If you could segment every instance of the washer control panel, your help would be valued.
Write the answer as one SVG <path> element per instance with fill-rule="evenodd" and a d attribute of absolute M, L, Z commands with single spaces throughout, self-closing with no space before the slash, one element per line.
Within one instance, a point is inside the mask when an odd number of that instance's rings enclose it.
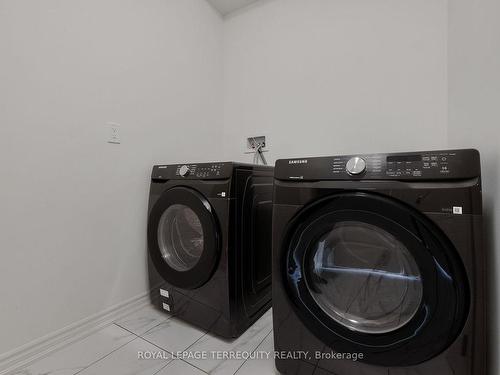
<path fill-rule="evenodd" d="M 198 179 L 209 178 L 217 178 L 221 176 L 221 172 L 224 163 L 214 163 L 208 164 L 205 163 L 201 164 L 197 164 L 183 165 L 177 166 L 176 171 L 176 176 L 186 177 L 190 175 Z"/>
<path fill-rule="evenodd" d="M 460 162 L 458 161 L 456 152 L 438 152 L 436 153 L 427 153 L 407 155 L 390 155 L 386 157 L 386 172 L 387 176 L 397 177 L 406 176 L 418 177 L 430 175 L 435 176 L 445 176 L 460 168 Z"/>
<path fill-rule="evenodd" d="M 228 162 L 216 162 L 214 163 L 179 164 L 171 165 L 158 165 L 153 167 L 152 178 L 157 180 L 178 179 L 225 179 L 231 177 L 232 163 Z"/>
<path fill-rule="evenodd" d="M 462 179 L 480 176 L 480 162 L 479 151 L 472 149 L 463 150 L 447 150 L 403 153 L 354 155 L 277 160 L 274 178 L 291 180 L 364 179 L 398 179 L 405 180 L 424 179 L 428 180 L 443 179 Z"/>

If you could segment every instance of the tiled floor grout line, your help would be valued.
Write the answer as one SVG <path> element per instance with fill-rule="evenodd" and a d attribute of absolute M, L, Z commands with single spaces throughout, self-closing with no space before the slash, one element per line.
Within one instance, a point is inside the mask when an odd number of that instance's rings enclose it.
<path fill-rule="evenodd" d="M 119 324 L 115 322 L 113 324 L 126 331 L 130 333 L 135 336 L 140 338 L 141 337 L 132 331 L 124 327 L 123 327 Z"/>
<path fill-rule="evenodd" d="M 165 352 L 169 353 L 173 358 L 165 364 L 162 368 L 150 375 L 155 375 L 159 373 L 172 363 L 175 359 L 181 361 L 188 365 L 193 367 L 205 374 L 210 374 L 197 366 L 185 360 L 174 355 L 174 353 L 165 349 L 144 337 L 148 333 L 157 327 L 163 324 L 175 316 L 169 316 L 163 321 L 152 327 L 143 333 L 139 335 L 116 322 L 111 323 L 110 325 L 114 325 L 123 330 L 131 334 L 132 339 L 116 348 L 77 371 L 74 375 L 77 375 L 93 366 L 129 344 L 138 339 L 144 340 L 144 341 Z M 205 331 L 200 337 L 184 349 L 184 351 L 188 350 L 209 334 L 209 331 Z M 268 337 L 272 332 L 272 327 L 270 332 L 258 343 L 250 353 L 254 353 L 258 348 Z M 233 374 L 236 374 L 248 360 L 248 357 L 238 368 Z"/>
<path fill-rule="evenodd" d="M 167 350 L 156 344 L 141 336 L 138 336 L 138 337 L 152 345 L 159 349 L 168 353 L 172 355 L 173 360 L 179 360 L 186 363 L 195 368 L 203 372 L 203 373 L 207 373 L 205 371 L 190 363 L 186 361 L 181 358 L 179 358 L 172 353 L 171 351 Z M 158 372 L 162 370 L 172 362 L 168 362 L 167 365 L 160 370 Z M 183 350 L 189 350 L 187 349 L 193 345 L 194 344 L 192 344 L 187 348 Z M 200 338 L 195 341 L 196 343 Z M 202 337 L 206 335 L 206 334 L 202 336 Z"/>
<path fill-rule="evenodd" d="M 156 375 L 162 371 L 168 366 L 173 363 L 173 361 L 177 360 L 185 363 L 191 367 L 193 367 L 202 372 L 208 375 L 208 373 L 194 365 L 187 362 L 182 359 L 174 357 L 171 361 L 170 361 L 163 367 L 157 371 L 153 374 L 150 375 Z"/>
<path fill-rule="evenodd" d="M 188 350 L 192 347 L 206 336 L 210 333 L 207 330 L 203 335 L 196 340 L 186 348 L 183 350 L 186 351 Z"/>
<path fill-rule="evenodd" d="M 137 336 L 149 343 L 153 345 L 159 349 L 167 352 L 171 354 L 174 359 L 179 360 L 186 363 L 191 366 L 207 374 L 208 373 L 195 365 L 192 364 L 176 356 L 171 352 L 150 341 L 142 336 Z M 183 350 L 186 351 L 190 348 L 196 343 L 208 334 L 208 332 L 205 332 L 201 337 L 197 339 L 191 344 L 186 348 Z M 169 365 L 167 363 L 167 365 L 165 367 Z M 150 330 L 146 331 L 149 332 Z M 151 328 L 152 329 L 155 327 Z"/>
<path fill-rule="evenodd" d="M 206 374 L 208 374 L 207 372 L 193 364 L 190 363 L 186 361 L 181 358 L 176 357 L 173 353 L 159 346 L 142 336 L 146 334 L 155 328 L 169 320 L 176 317 L 172 315 L 173 316 L 169 316 L 166 320 L 151 328 L 145 332 L 141 335 L 137 336 L 155 346 L 156 347 L 169 353 L 173 356 L 174 359 L 179 360 L 201 371 Z M 209 332 L 205 330 L 204 334 L 197 339 L 187 347 L 182 350 L 186 351 L 193 346 L 199 341 L 206 336 Z M 168 366 L 168 364 L 164 367 Z"/>
<path fill-rule="evenodd" d="M 87 366 L 80 370 L 75 373 L 74 375 L 76 375 L 84 371 L 102 360 L 106 358 L 118 350 L 129 344 L 138 338 L 139 338 L 139 336 L 132 332 L 120 326 L 115 323 L 111 323 L 117 326 L 122 329 L 130 333 L 135 337 L 128 341 L 124 344 L 115 349 L 91 363 Z"/>
<path fill-rule="evenodd" d="M 190 345 L 185 349 L 184 348 L 185 351 L 189 350 L 189 348 L 193 347 L 196 343 L 202 339 L 211 332 L 207 331 L 206 332 L 206 333 L 195 341 L 195 342 Z M 272 331 L 272 327 L 270 331 L 268 334 L 267 333 L 263 340 L 259 342 L 255 348 L 253 349 L 251 353 L 255 352 L 255 351 L 258 347 L 269 335 Z M 188 362 L 182 359 L 181 358 L 182 361 L 187 363 L 195 367 L 208 374 L 207 372 Z M 248 359 L 248 357 L 238 368 L 233 374 L 234 375 L 244 364 Z"/>
<path fill-rule="evenodd" d="M 141 335 L 145 335 L 147 333 L 151 331 L 155 328 L 165 323 L 174 317 L 173 315 L 166 315 L 166 318 L 164 320 L 150 328 L 149 329 L 140 335 L 135 334 L 138 336 L 142 338 L 142 336 Z M 116 323 L 114 323 L 118 325 L 120 324 Z"/>
<path fill-rule="evenodd" d="M 253 354 L 263 342 L 267 339 L 269 335 L 273 333 L 273 329 L 271 328 L 270 332 L 261 340 L 250 354 Z M 233 374 L 234 375 L 241 369 L 248 360 L 248 357 L 238 368 Z"/>
<path fill-rule="evenodd" d="M 210 333 L 210 329 L 215 325 L 215 321 L 210 328 L 207 330 L 205 330 L 205 334 L 203 335 L 185 349 L 186 351 L 190 349 L 192 347 L 199 341 L 203 339 L 204 337 Z"/>
<path fill-rule="evenodd" d="M 23 364 L 20 368 L 18 367 L 10 371 L 22 371 L 34 364 L 45 359 L 69 346 L 72 346 L 78 343 L 108 327 L 112 325 L 116 325 L 114 321 L 110 323 L 102 326 L 97 329 L 94 328 L 83 334 L 75 340 L 70 342 L 65 345 L 61 346 L 54 350 L 49 350 L 41 356 L 33 360 L 29 360 L 28 362 Z M 75 375 L 80 372 L 89 367 L 87 366 L 72 375 Z M 124 328 L 121 325 L 120 328 Z"/>
<path fill-rule="evenodd" d="M 173 362 L 174 359 L 166 363 L 165 366 L 164 366 L 160 369 L 152 374 L 150 375 L 156 375 L 162 371 Z"/>
<path fill-rule="evenodd" d="M 143 335 L 145 335 L 150 332 L 155 328 L 175 317 L 174 315 L 169 315 L 165 320 L 158 324 L 152 327 L 145 332 L 140 335 L 136 335 L 139 337 L 162 350 L 164 350 L 168 352 L 173 355 L 171 352 L 163 348 L 162 348 L 146 339 Z M 209 333 L 206 329 L 203 335 L 196 340 L 186 348 L 183 350 L 187 350 L 190 348 Z M 114 323 L 118 325 L 120 324 Z M 124 327 L 119 326 L 122 328 Z"/>
<path fill-rule="evenodd" d="M 143 337 L 139 336 L 138 337 L 152 345 L 161 350 L 170 354 L 174 359 L 178 359 L 171 351 L 167 350 Z"/>
<path fill-rule="evenodd" d="M 139 334 L 132 331 L 124 326 L 118 321 L 111 322 L 107 327 L 114 326 L 130 334 L 130 337 L 125 336 L 125 339 L 131 338 L 121 345 L 96 359 L 87 365 L 85 365 L 73 374 L 76 375 L 82 373 L 102 361 L 109 357 L 114 353 L 120 350 L 138 339 L 140 339 L 158 349 L 171 355 L 171 359 L 162 367 L 150 375 L 156 375 L 162 371 L 176 360 L 183 362 L 187 365 L 200 371 L 204 374 L 210 374 L 210 373 L 184 359 L 177 356 L 171 351 L 167 350 L 144 337 L 163 324 L 176 317 L 173 315 L 166 315 L 164 320 L 155 325 L 144 332 Z M 193 347 L 210 334 L 210 330 L 203 330 L 199 329 L 200 337 L 186 347 L 183 351 L 187 351 Z M 266 334 L 262 340 L 260 340 L 250 352 L 250 355 L 254 353 L 259 347 L 269 336 L 273 331 L 271 326 L 270 331 Z M 247 362 L 250 358 L 246 358 L 233 373 L 233 375 L 237 374 L 240 370 Z M 69 345 L 73 345 L 79 342 L 80 340 L 75 341 Z"/>
<path fill-rule="evenodd" d="M 180 360 L 185 363 L 186 363 L 191 366 L 194 367 L 199 370 L 206 374 L 210 374 L 209 373 L 200 368 L 195 365 L 188 362 L 182 359 L 178 359 Z"/>
<path fill-rule="evenodd" d="M 149 341 L 148 339 L 141 336 L 136 336 L 161 350 L 165 351 L 171 355 L 173 359 L 184 362 L 191 366 L 192 366 L 205 373 L 205 374 L 208 372 L 206 372 L 197 366 L 194 365 L 186 361 L 181 358 L 179 358 L 173 353 L 171 351 L 161 347 L 153 342 Z M 194 344 L 199 340 L 207 334 L 205 333 L 204 335 L 197 339 L 194 343 L 190 345 L 185 349 L 183 350 L 188 350 Z M 162 369 L 164 368 L 170 364 L 170 362 L 169 361 Z"/>
<path fill-rule="evenodd" d="M 141 335 L 137 335 L 137 336 L 161 350 L 165 351 L 171 354 L 174 359 L 179 360 L 201 371 L 206 374 L 210 374 L 205 371 L 197 366 L 181 358 L 176 357 L 173 353 L 150 341 L 146 338 L 142 336 L 154 329 L 156 327 L 164 323 L 163 322 L 151 328 L 147 331 Z M 187 351 L 206 336 L 209 334 L 209 331 L 205 331 L 203 335 L 194 341 L 194 342 L 184 349 L 184 351 Z M 253 354 L 262 343 L 272 332 L 272 328 L 265 336 L 255 347 L 251 352 Z M 238 368 L 233 374 L 236 374 L 240 369 L 248 360 L 248 357 Z M 170 362 L 164 367 L 157 372 L 159 372 L 171 363 Z M 167 320 L 172 318 L 175 316 L 171 316 Z"/>
<path fill-rule="evenodd" d="M 73 375 L 76 375 L 87 369 L 106 358 L 115 352 L 119 350 L 125 346 L 138 339 L 141 339 L 159 349 L 168 353 L 172 356 L 172 359 L 165 364 L 162 368 L 150 375 L 156 375 L 164 369 L 169 365 L 175 360 L 179 360 L 205 373 L 207 373 L 196 366 L 189 363 L 181 359 L 176 357 L 173 353 L 161 347 L 139 335 L 133 332 L 117 323 L 111 323 L 121 328 L 135 336 L 134 338 L 123 345 L 115 349 L 77 372 Z M 160 323 L 146 332 L 148 332 L 162 323 Z M 171 318 L 165 319 L 167 320 Z"/>
<path fill-rule="evenodd" d="M 137 336 L 151 344 L 160 349 L 170 353 L 171 354 L 175 357 L 173 353 L 168 350 L 163 348 L 156 344 L 150 341 L 142 335 L 145 335 L 155 328 L 164 323 L 165 323 L 165 321 L 151 328 L 145 332 L 140 335 L 137 335 Z M 205 333 L 186 348 L 185 347 L 184 351 L 187 350 L 202 338 L 208 334 L 208 333 L 206 330 Z M 171 317 L 166 320 L 169 320 L 174 317 L 172 315 Z"/>

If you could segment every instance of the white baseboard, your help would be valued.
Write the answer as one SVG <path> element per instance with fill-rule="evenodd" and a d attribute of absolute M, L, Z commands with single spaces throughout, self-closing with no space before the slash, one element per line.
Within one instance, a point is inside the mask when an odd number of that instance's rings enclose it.
<path fill-rule="evenodd" d="M 103 311 L 88 317 L 61 329 L 26 344 L 22 346 L 0 355 L 0 375 L 4 375 L 19 369 L 71 343 L 79 340 L 114 322 L 124 316 L 147 305 L 150 301 L 149 296 L 149 290 L 128 300 L 115 305 Z"/>

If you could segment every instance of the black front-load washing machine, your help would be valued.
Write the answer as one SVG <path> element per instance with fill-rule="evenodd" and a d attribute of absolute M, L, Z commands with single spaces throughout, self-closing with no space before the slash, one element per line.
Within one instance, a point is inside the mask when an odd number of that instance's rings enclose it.
<path fill-rule="evenodd" d="M 327 157 L 279 160 L 275 169 L 273 223 L 273 320 L 277 370 L 287 374 L 385 375 L 485 375 L 485 312 L 484 253 L 481 244 L 481 226 L 482 208 L 479 152 L 470 149 L 441 151 Z"/>
<path fill-rule="evenodd" d="M 239 336 L 271 306 L 271 234 L 273 167 L 224 162 L 177 165 L 158 165 L 153 168 L 150 187 L 148 230 L 149 275 L 152 301 L 162 309 L 189 323 L 196 325 L 213 333 L 228 338 Z"/>

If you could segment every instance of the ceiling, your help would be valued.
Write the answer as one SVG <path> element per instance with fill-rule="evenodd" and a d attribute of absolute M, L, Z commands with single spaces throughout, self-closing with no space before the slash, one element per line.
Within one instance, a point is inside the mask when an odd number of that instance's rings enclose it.
<path fill-rule="evenodd" d="M 255 3 L 261 0 L 206 0 L 210 3 L 224 16 L 228 15 L 228 14 L 245 7 L 251 4 Z"/>

